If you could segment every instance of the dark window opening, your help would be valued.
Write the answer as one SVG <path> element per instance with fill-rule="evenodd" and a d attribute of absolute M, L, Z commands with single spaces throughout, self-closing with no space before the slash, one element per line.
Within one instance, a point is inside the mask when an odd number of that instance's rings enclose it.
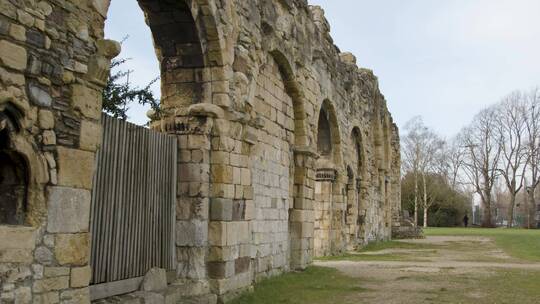
<path fill-rule="evenodd" d="M 25 221 L 25 217 L 27 209 L 27 171 L 24 159 L 15 153 L 7 150 L 1 150 L 0 155 L 0 224 L 17 225 L 23 225 Z"/>
<path fill-rule="evenodd" d="M 27 190 L 28 186 L 27 167 L 25 160 L 19 154 L 12 150 L 10 141 L 9 130 L 13 130 L 13 126 L 5 115 L 0 115 L 0 124 L 0 224 L 15 225 L 24 225 L 27 209 Z"/>
<path fill-rule="evenodd" d="M 325 114 L 326 114 L 322 109 L 319 116 L 318 129 L 318 140 L 317 144 L 319 153 L 324 156 L 329 156 L 332 152 L 332 142 L 330 124 Z"/>

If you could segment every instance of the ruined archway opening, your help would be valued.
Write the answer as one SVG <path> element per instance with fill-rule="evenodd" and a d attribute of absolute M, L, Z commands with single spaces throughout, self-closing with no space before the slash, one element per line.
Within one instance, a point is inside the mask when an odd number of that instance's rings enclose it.
<path fill-rule="evenodd" d="M 337 117 L 334 109 L 329 100 L 324 100 L 320 108 L 317 129 L 317 151 L 320 156 L 316 165 L 315 198 L 315 219 L 314 246 L 315 256 L 325 256 L 335 254 L 339 246 L 343 239 L 341 232 L 344 224 L 345 226 L 346 204 L 343 200 L 346 195 L 346 181 L 341 181 L 337 175 L 341 163 L 340 148 L 340 136 Z"/>
<path fill-rule="evenodd" d="M 15 152 L 3 151 L 0 150 L 0 193 L 3 193 L 0 197 L 0 224 L 15 225 L 21 225 L 25 224 L 27 209 L 28 171 L 27 166 L 23 158 Z"/>
<path fill-rule="evenodd" d="M 28 197 L 29 173 L 28 166 L 23 156 L 18 153 L 14 148 L 11 141 L 11 136 L 17 132 L 17 127 L 8 113 L 2 112 L 0 114 L 0 225 L 24 225 L 26 222 L 26 217 L 28 209 Z"/>
<path fill-rule="evenodd" d="M 120 57 L 128 58 L 132 55 L 144 65 L 134 65 L 131 81 L 135 82 L 135 74 L 151 74 L 146 79 L 134 84 L 140 88 L 159 75 L 161 89 L 155 92 L 160 100 L 159 115 L 149 115 L 152 121 L 150 130 L 123 125 L 116 120 L 102 119 L 103 131 L 103 141 L 97 158 L 98 165 L 92 194 L 91 235 L 91 249 L 90 262 L 93 274 L 90 284 L 90 295 L 93 300 L 134 291 L 134 284 L 118 284 L 140 279 L 154 267 L 164 269 L 170 279 L 198 279 L 207 276 L 201 270 L 206 257 L 201 248 L 207 241 L 195 231 L 180 228 L 190 224 L 198 197 L 183 190 L 182 186 L 190 182 L 209 183 L 207 179 L 190 176 L 186 181 L 186 160 L 180 157 L 189 148 L 179 138 L 187 138 L 186 133 L 191 132 L 178 125 L 176 118 L 189 115 L 187 108 L 195 103 L 212 102 L 212 75 L 208 62 L 214 65 L 220 60 L 217 29 L 208 27 L 211 17 L 204 1 L 140 0 L 128 3 L 114 0 L 108 19 L 116 21 L 120 28 L 112 38 L 120 40 L 127 35 L 133 35 L 122 46 L 125 52 Z M 119 17 L 132 18 L 139 15 L 141 24 L 137 24 L 137 30 L 145 29 L 143 35 L 124 27 Z M 144 52 L 136 53 L 140 45 L 152 46 Z M 123 160 L 125 165 L 119 165 L 114 170 L 114 163 L 123 163 L 116 159 Z M 167 136 L 153 131 L 173 133 Z M 211 71 L 220 74 L 220 68 L 216 68 Z M 202 221 L 196 223 L 201 227 L 207 223 Z M 194 256 L 195 251 L 203 254 Z M 112 155 L 118 159 L 106 158 Z M 220 80 L 226 76 L 219 74 Z M 138 22 L 125 22 L 132 25 Z M 122 10 L 129 12 L 123 15 Z M 190 164 L 191 168 L 198 165 Z"/>
<path fill-rule="evenodd" d="M 328 119 L 328 113 L 322 108 L 319 117 L 317 133 L 317 147 L 319 154 L 323 157 L 331 157 L 333 148 L 332 145 L 332 137 L 329 120 Z"/>
<path fill-rule="evenodd" d="M 163 110 L 178 108 L 201 102 L 203 89 L 203 69 L 205 65 L 202 45 L 198 30 L 198 26 L 186 1 L 138 0 L 139 4 L 145 13 L 146 21 L 151 30 L 157 57 L 160 64 L 161 80 L 161 102 Z"/>
<path fill-rule="evenodd" d="M 140 96 L 148 96 L 148 94 L 138 95 L 128 103 L 126 108 L 129 121 L 139 125 L 146 125 L 149 119 L 155 121 L 174 115 L 186 115 L 186 108 L 195 103 L 211 102 L 210 73 L 205 73 L 209 44 L 205 37 L 207 30 L 199 5 L 186 0 L 175 1 L 141 0 L 131 3 L 124 3 L 118 0 L 111 3 L 106 24 L 106 36 L 118 41 L 122 41 L 122 52 L 116 60 L 122 62 L 119 66 L 114 66 L 113 75 L 120 72 L 126 74 L 118 80 L 118 86 L 128 82 L 134 91 L 145 90 L 155 96 L 155 101 L 140 104 Z M 127 18 L 131 20 L 126 22 L 117 22 Z"/>

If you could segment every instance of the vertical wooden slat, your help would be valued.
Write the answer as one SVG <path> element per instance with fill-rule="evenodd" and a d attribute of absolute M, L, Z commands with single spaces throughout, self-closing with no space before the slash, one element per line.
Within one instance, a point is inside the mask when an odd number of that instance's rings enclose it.
<path fill-rule="evenodd" d="M 102 145 L 97 154 L 97 164 L 92 195 L 91 220 L 91 233 L 92 237 L 91 262 L 93 271 L 92 284 L 99 284 L 143 276 L 152 267 L 159 267 L 171 270 L 174 266 L 174 231 L 176 198 L 177 142 L 175 137 L 162 134 L 103 115 L 102 121 L 103 129 Z"/>

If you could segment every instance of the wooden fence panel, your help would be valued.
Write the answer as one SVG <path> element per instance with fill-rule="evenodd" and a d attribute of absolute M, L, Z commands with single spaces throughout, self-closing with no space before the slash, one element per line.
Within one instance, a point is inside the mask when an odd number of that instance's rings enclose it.
<path fill-rule="evenodd" d="M 153 266 L 170 270 L 175 269 L 174 256 L 174 243 L 177 164 L 177 141 L 175 137 L 160 133 L 104 115 L 102 119 L 103 129 L 102 145 L 97 154 L 97 168 L 94 178 L 94 184 L 92 196 L 91 225 L 92 244 L 91 249 L 92 285 L 121 281 L 141 277 Z"/>

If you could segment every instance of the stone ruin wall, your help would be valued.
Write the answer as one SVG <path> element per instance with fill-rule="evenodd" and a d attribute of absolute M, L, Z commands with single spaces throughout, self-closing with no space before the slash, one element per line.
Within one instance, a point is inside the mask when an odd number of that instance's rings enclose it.
<path fill-rule="evenodd" d="M 330 28 L 321 8 L 309 6 L 305 0 L 243 1 L 196 0 L 180 1 L 139 0 L 153 34 L 162 72 L 162 115 L 154 118 L 151 128 L 177 136 L 179 145 L 176 254 L 178 262 L 176 286 L 193 282 L 192 293 L 212 293 L 225 300 L 262 278 L 309 265 L 314 256 L 340 253 L 371 241 L 390 239 L 392 222 L 400 216 L 399 167 L 399 136 L 373 73 L 357 66 L 354 56 L 339 51 L 329 34 Z M 110 60 L 119 53 L 119 44 L 104 39 L 103 28 L 109 4 L 108 0 L 0 0 L 0 149 L 9 155 L 8 163 L 24 162 L 20 167 L 28 174 L 19 178 L 27 187 L 20 225 L 0 225 L 0 303 L 87 303 L 89 299 L 89 243 L 90 198 L 96 151 L 100 144 L 101 93 L 107 77 Z M 179 297 L 178 292 L 169 292 L 165 297 Z"/>

